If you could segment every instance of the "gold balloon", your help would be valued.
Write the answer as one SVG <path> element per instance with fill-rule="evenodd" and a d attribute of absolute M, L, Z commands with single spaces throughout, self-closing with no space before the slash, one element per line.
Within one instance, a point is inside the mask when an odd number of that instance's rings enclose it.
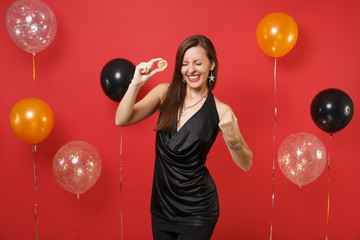
<path fill-rule="evenodd" d="M 297 40 L 298 36 L 298 30 L 296 22 L 288 14 L 282 13 L 271 13 L 263 18 L 260 22 L 257 29 L 257 41 L 259 45 L 263 52 L 267 54 L 267 55 L 276 59 L 283 56 L 289 52 L 294 46 Z"/>
<path fill-rule="evenodd" d="M 35 98 L 27 98 L 21 100 L 14 105 L 10 113 L 9 120 L 11 128 L 17 137 L 26 142 L 32 144 L 36 144 L 42 141 L 49 135 L 53 128 L 54 122 L 54 117 L 52 109 L 43 101 L 39 99 Z"/>

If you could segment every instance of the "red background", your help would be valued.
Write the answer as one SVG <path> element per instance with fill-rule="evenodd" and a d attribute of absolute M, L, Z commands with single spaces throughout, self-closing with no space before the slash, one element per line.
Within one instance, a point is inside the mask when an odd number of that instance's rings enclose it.
<path fill-rule="evenodd" d="M 100 86 L 100 72 L 105 63 L 114 58 L 126 58 L 135 64 L 157 57 L 164 57 L 169 63 L 168 69 L 152 79 L 140 91 L 140 98 L 158 83 L 170 81 L 177 47 L 187 37 L 194 34 L 204 34 L 213 41 L 220 59 L 218 83 L 214 91 L 217 98 L 231 106 L 238 118 L 242 133 L 254 154 L 253 165 L 249 172 L 244 172 L 235 166 L 220 135 L 209 155 L 207 165 L 215 180 L 219 191 L 221 215 L 212 239 L 269 239 L 271 222 L 273 222 L 273 239 L 324 239 L 327 232 L 330 239 L 360 239 L 359 176 L 358 148 L 359 140 L 359 119 L 360 73 L 359 20 L 360 3 L 356 0 L 334 1 L 302 1 L 268 0 L 238 1 L 234 0 L 130 1 L 106 0 L 98 1 L 45 1 L 55 13 L 58 24 L 57 34 L 51 45 L 36 56 L 36 82 L 32 82 L 32 56 L 16 46 L 8 36 L 4 22 L 0 25 L 1 72 L 0 113 L 1 140 L 0 149 L 0 213 L 0 239 L 35 239 L 34 201 L 38 203 L 39 239 L 106 239 L 151 239 L 150 200 L 154 159 L 154 128 L 157 116 L 127 128 L 117 128 L 113 122 L 117 104 L 106 97 Z M 317 136 L 331 153 L 330 185 L 326 169 L 316 181 L 300 188 L 285 178 L 276 164 L 274 184 L 272 180 L 273 158 L 281 142 L 290 134 L 304 131 Z M 53 156 L 62 145 L 75 140 L 85 141 L 93 145 L 100 153 L 103 165 L 102 173 L 96 185 L 77 200 L 75 195 L 67 192 L 56 182 L 52 169 Z M 34 191 L 33 158 L 30 145 L 19 140 L 11 131 L 8 120 L 10 111 L 16 102 L 26 97 L 37 97 L 48 103 L 55 115 L 55 126 L 49 137 L 37 145 L 38 191 Z M 274 88 L 273 73 L 274 61 L 260 50 L 256 40 L 256 28 L 262 18 L 271 12 L 284 12 L 293 17 L 299 27 L 299 38 L 294 48 L 286 55 L 278 60 L 277 82 L 278 119 L 275 131 L 276 143 L 273 151 L 274 117 Z M 347 127 L 334 135 L 330 142 L 328 134 L 317 128 L 311 119 L 309 110 L 312 99 L 318 92 L 331 87 L 341 89 L 351 97 L 355 106 L 354 117 Z M 13 0 L 0 0 L 0 19 L 5 19 L 6 11 Z M 328 228 L 326 222 L 328 188 L 330 192 L 330 218 Z M 273 184 L 275 192 L 275 205 L 272 213 L 271 197 Z M 120 140 L 123 140 L 123 153 L 120 159 Z M 121 176 L 123 180 L 123 190 L 120 194 Z M 124 164 L 120 173 L 120 160 Z"/>

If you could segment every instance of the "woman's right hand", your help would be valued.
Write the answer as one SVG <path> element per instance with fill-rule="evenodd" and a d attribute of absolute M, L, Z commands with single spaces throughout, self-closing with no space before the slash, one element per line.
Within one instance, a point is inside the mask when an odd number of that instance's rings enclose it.
<path fill-rule="evenodd" d="M 158 61 L 162 60 L 162 58 L 156 58 L 146 62 L 142 62 L 136 66 L 135 72 L 133 78 L 131 82 L 131 84 L 138 87 L 142 87 L 149 79 L 157 73 L 165 70 L 159 68 L 153 69 L 153 64 Z"/>
<path fill-rule="evenodd" d="M 164 69 L 157 68 L 153 69 L 153 64 L 158 61 L 162 60 L 162 58 L 156 58 L 146 62 L 142 62 L 136 66 L 134 75 L 129 87 L 124 96 L 121 100 L 118 106 L 115 117 L 115 122 L 117 126 L 128 126 L 145 119 L 155 112 L 159 105 L 164 95 L 167 90 L 167 85 L 164 83 L 159 85 L 155 87 L 142 99 L 135 104 L 136 98 L 138 93 L 140 89 L 152 76 Z"/>

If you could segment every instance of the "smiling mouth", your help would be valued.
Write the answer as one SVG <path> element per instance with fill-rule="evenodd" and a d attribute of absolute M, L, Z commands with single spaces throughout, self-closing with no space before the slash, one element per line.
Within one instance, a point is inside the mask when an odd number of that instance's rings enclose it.
<path fill-rule="evenodd" d="M 188 77 L 189 81 L 194 82 L 198 80 L 199 80 L 200 76 L 198 75 L 189 75 Z"/>

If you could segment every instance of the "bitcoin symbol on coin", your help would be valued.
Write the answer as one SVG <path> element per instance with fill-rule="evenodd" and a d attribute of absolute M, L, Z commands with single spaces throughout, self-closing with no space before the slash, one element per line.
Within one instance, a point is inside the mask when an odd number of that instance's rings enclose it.
<path fill-rule="evenodd" d="M 167 66 L 167 61 L 165 60 L 162 60 L 158 61 L 158 67 L 161 69 L 165 69 Z"/>

